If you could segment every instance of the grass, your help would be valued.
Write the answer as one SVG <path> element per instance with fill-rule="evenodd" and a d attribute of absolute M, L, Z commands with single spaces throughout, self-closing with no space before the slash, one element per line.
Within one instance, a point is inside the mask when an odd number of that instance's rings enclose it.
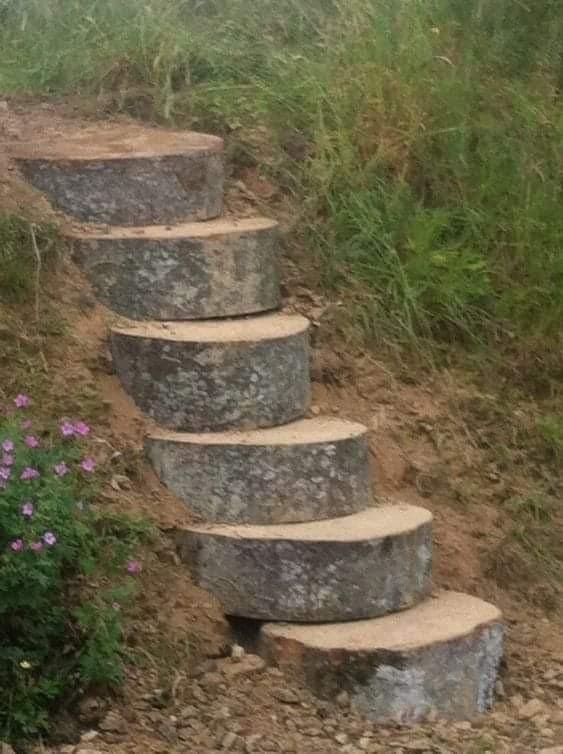
<path fill-rule="evenodd" d="M 257 5 L 246 0 L 143 0 L 94 0 L 85 6 L 82 0 L 5 0 L 0 41 L 0 92 L 52 94 L 93 93 L 109 97 L 113 108 L 227 134 L 237 153 L 257 163 L 300 203 L 302 239 L 322 270 L 322 282 L 331 289 L 355 289 L 358 319 L 369 336 L 436 353 L 455 343 L 511 347 L 538 339 L 548 350 L 557 339 L 563 311 L 563 227 L 561 171 L 563 167 L 561 88 L 563 81 L 563 8 L 557 0 L 423 0 L 311 0 L 265 0 Z M 268 153 L 263 148 L 262 126 L 267 129 Z"/>
<path fill-rule="evenodd" d="M 26 300 L 37 284 L 38 278 L 44 265 L 49 266 L 55 255 L 55 232 L 53 228 L 44 225 L 38 228 L 20 217 L 9 215 L 0 215 L 0 297 L 2 301 L 14 304 Z"/>

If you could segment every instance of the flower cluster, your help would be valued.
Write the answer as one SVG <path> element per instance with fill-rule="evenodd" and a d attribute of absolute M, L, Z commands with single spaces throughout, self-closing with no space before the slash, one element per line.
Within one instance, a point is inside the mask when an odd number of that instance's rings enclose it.
<path fill-rule="evenodd" d="M 144 567 L 135 552 L 145 537 L 145 526 L 96 503 L 99 475 L 95 456 L 88 451 L 92 431 L 85 421 L 64 416 L 45 428 L 29 416 L 30 397 L 20 393 L 8 408 L 0 406 L 0 601 L 0 632 L 3 654 L 11 660 L 0 664 L 0 728 L 16 741 L 45 732 L 51 723 L 50 717 L 58 702 L 86 693 L 88 689 L 115 688 L 122 682 L 125 632 L 122 628 L 129 617 L 123 608 L 138 594 L 137 580 Z M 81 658 L 68 672 L 70 656 Z"/>
<path fill-rule="evenodd" d="M 40 480 L 44 472 L 35 465 L 25 465 L 15 474 L 17 448 L 15 439 L 7 438 L 0 443 L 0 490 L 7 488 L 9 482 L 14 479 L 24 482 L 31 482 Z M 47 530 L 41 535 L 26 542 L 22 535 L 11 540 L 8 545 L 9 552 L 20 553 L 27 549 L 33 552 L 38 553 L 48 548 L 53 548 L 57 543 L 57 536 L 53 531 Z M 87 437 L 90 433 L 90 427 L 83 420 L 73 421 L 64 418 L 59 425 L 60 434 L 63 439 L 75 439 Z M 25 500 L 20 507 L 20 513 L 24 523 L 31 522 L 35 515 L 37 506 L 32 500 Z M 39 437 L 33 434 L 25 434 L 21 441 L 26 451 L 33 451 L 41 448 L 41 441 Z M 73 471 L 64 460 L 54 464 L 51 470 L 55 477 L 62 478 Z M 90 457 L 85 457 L 78 464 L 78 468 L 87 474 L 92 474 L 96 468 L 96 461 Z M 31 404 L 30 396 L 24 394 L 18 394 L 14 400 L 15 408 L 20 410 L 28 408 Z M 32 429 L 33 423 L 29 418 L 21 422 L 22 431 L 28 432 Z"/>
<path fill-rule="evenodd" d="M 79 458 L 71 451 L 65 460 L 52 460 L 48 463 L 43 462 L 41 452 L 44 448 L 44 443 L 40 437 L 31 433 L 34 423 L 27 418 L 19 423 L 22 431 L 14 431 L 11 437 L 6 437 L 0 443 L 0 491 L 6 490 L 11 483 L 24 482 L 30 492 L 18 503 L 21 527 L 16 524 L 17 535 L 7 542 L 7 551 L 16 554 L 29 551 L 37 554 L 56 547 L 58 543 L 58 535 L 50 528 L 42 532 L 36 516 L 41 512 L 41 490 L 53 480 L 61 480 L 67 477 L 72 481 L 78 478 L 72 472 L 81 472 L 85 475 L 93 475 L 97 466 L 96 460 L 90 456 Z M 58 433 L 63 442 L 80 440 L 89 436 L 91 431 L 89 426 L 85 421 L 62 418 L 58 425 Z M 32 402 L 27 394 L 18 394 L 13 402 L 18 412 L 29 407 Z M 136 576 L 142 572 L 142 563 L 137 560 L 129 560 L 126 564 L 126 570 L 129 575 Z M 82 503 L 76 503 L 76 511 L 83 511 Z M 64 452 L 64 446 L 58 445 Z M 52 452 L 46 456 L 52 458 Z"/>

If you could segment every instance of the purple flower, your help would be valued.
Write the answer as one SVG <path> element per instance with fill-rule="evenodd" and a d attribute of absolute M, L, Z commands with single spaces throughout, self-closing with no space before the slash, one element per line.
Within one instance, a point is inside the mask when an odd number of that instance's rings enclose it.
<path fill-rule="evenodd" d="M 23 516 L 27 518 L 31 518 L 33 516 L 34 512 L 34 508 L 33 503 L 32 503 L 28 501 L 23 504 L 21 508 L 21 512 Z"/>
<path fill-rule="evenodd" d="M 142 569 L 142 563 L 137 560 L 129 560 L 126 567 L 127 572 L 131 575 L 137 575 L 141 573 Z"/>
<path fill-rule="evenodd" d="M 33 424 L 32 420 L 28 419 L 26 420 L 25 420 L 21 423 L 21 427 L 23 430 L 27 430 L 31 429 Z"/>
<path fill-rule="evenodd" d="M 37 552 L 41 551 L 43 548 L 43 542 L 39 541 L 37 541 L 30 544 L 30 547 L 32 551 Z"/>
<path fill-rule="evenodd" d="M 24 438 L 24 444 L 29 448 L 34 449 L 39 447 L 40 443 L 39 439 L 35 436 L 33 435 L 29 435 Z"/>
<path fill-rule="evenodd" d="M 36 468 L 26 467 L 22 472 L 20 478 L 21 480 L 25 481 L 38 479 L 40 477 L 40 473 Z"/>
<path fill-rule="evenodd" d="M 44 534 L 42 538 L 44 543 L 48 546 L 50 547 L 54 546 L 57 542 L 57 538 L 53 532 L 48 531 Z"/>
<path fill-rule="evenodd" d="M 3 441 L 1 446 L 3 451 L 6 453 L 12 453 L 15 447 L 14 443 L 11 439 L 7 439 Z"/>
<path fill-rule="evenodd" d="M 15 539 L 17 540 L 13 540 L 10 544 L 10 549 L 15 552 L 21 552 L 24 548 L 24 543 L 22 539 Z"/>
<path fill-rule="evenodd" d="M 84 421 L 79 421 L 74 424 L 74 430 L 75 434 L 81 437 L 87 436 L 90 432 L 90 428 Z"/>
<path fill-rule="evenodd" d="M 54 472 L 57 476 L 62 477 L 69 473 L 70 469 L 64 461 L 59 463 L 54 466 Z"/>
<path fill-rule="evenodd" d="M 5 452 L 2 456 L 1 462 L 3 466 L 9 467 L 13 465 L 14 463 L 14 458 L 13 456 L 6 453 Z"/>
<path fill-rule="evenodd" d="M 6 482 L 10 479 L 11 475 L 11 470 L 10 468 L 0 467 L 0 480 Z"/>
<path fill-rule="evenodd" d="M 96 467 L 96 462 L 92 457 L 87 457 L 80 463 L 80 467 L 83 471 L 87 473 L 93 473 Z"/>
<path fill-rule="evenodd" d="M 18 394 L 14 400 L 14 403 L 17 408 L 25 408 L 29 406 L 31 402 L 31 400 L 29 396 L 25 394 Z"/>
<path fill-rule="evenodd" d="M 61 435 L 65 438 L 73 437 L 75 433 L 75 428 L 73 424 L 69 421 L 66 420 L 61 423 L 60 428 Z"/>

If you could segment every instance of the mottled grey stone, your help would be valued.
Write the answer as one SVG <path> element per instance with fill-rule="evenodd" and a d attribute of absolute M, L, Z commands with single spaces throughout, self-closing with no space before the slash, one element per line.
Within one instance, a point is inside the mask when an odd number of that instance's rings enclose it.
<path fill-rule="evenodd" d="M 219 216 L 223 206 L 223 162 L 220 153 L 212 152 L 164 157 L 137 159 L 130 158 L 107 161 L 61 162 L 34 160 L 19 160 L 22 175 L 37 189 L 46 194 L 55 207 L 75 218 L 84 222 L 130 226 L 205 220 Z"/>
<path fill-rule="evenodd" d="M 267 524 L 301 522 L 345 516 L 363 510 L 372 504 L 370 462 L 366 428 L 361 425 L 336 419 L 311 419 L 271 429 L 242 433 L 201 434 L 153 433 L 146 440 L 147 453 L 159 478 L 197 515 L 209 522 Z"/>
<path fill-rule="evenodd" d="M 179 320 L 202 319 L 242 315 L 275 309 L 280 303 L 279 277 L 277 255 L 279 239 L 276 222 L 257 218 L 237 222 L 222 220 L 205 223 L 184 224 L 167 228 L 162 226 L 136 229 L 114 228 L 106 235 L 82 232 L 71 237 L 74 261 L 84 270 L 101 301 L 116 312 L 132 319 Z"/>
<path fill-rule="evenodd" d="M 305 415 L 310 399 L 308 321 L 297 315 L 272 314 L 243 320 L 190 323 L 168 323 L 166 329 L 155 323 L 128 328 L 113 328 L 111 335 L 111 347 L 115 369 L 127 391 L 146 414 L 166 428 L 194 432 L 259 428 L 285 423 Z"/>
<path fill-rule="evenodd" d="M 381 615 L 413 605 L 427 595 L 431 588 L 431 514 L 423 509 L 402 505 L 377 507 L 346 517 L 309 523 L 268 526 L 192 526 L 178 533 L 177 540 L 181 557 L 190 567 L 197 584 L 217 596 L 227 614 L 262 620 L 315 622 L 357 619 Z"/>
<path fill-rule="evenodd" d="M 262 627 L 258 647 L 264 657 L 301 681 L 322 698 L 330 699 L 345 690 L 358 711 L 379 722 L 418 723 L 431 714 L 444 718 L 467 720 L 486 711 L 492 705 L 494 688 L 503 649 L 503 630 L 501 613 L 494 606 L 473 597 L 453 592 L 443 592 L 417 606 L 401 613 L 374 620 L 343 624 L 309 626 L 285 624 L 267 624 Z"/>
<path fill-rule="evenodd" d="M 216 217 L 222 212 L 224 174 L 221 138 L 200 134 L 143 128 L 132 124 L 100 124 L 71 134 L 33 143 L 20 143 L 13 148 L 13 155 L 23 174 L 36 188 L 45 193 L 57 208 L 84 222 L 131 226 L 185 222 Z"/>

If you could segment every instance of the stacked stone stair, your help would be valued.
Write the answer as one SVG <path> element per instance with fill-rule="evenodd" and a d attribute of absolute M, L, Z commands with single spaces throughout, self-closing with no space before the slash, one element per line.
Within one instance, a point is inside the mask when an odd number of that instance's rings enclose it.
<path fill-rule="evenodd" d="M 346 690 L 358 708 L 377 721 L 417 722 L 431 714 L 466 719 L 489 708 L 502 651 L 502 624 L 499 610 L 482 600 L 453 592 L 431 593 L 432 517 L 426 510 L 410 505 L 377 505 L 373 498 L 366 427 L 336 418 L 305 419 L 310 403 L 308 320 L 281 310 L 278 265 L 278 230 L 275 222 L 262 218 L 238 220 L 222 217 L 223 164 L 221 139 L 206 135 L 106 124 L 83 130 L 73 137 L 19 145 L 14 156 L 24 176 L 62 211 L 90 227 L 77 227 L 68 233 L 74 259 L 89 278 L 101 301 L 127 320 L 112 328 L 110 338 L 115 370 L 136 405 L 160 427 L 146 437 L 146 452 L 161 481 L 195 513 L 198 523 L 187 524 L 177 534 L 178 549 L 198 583 L 220 598 L 227 615 L 259 621 L 258 648 L 266 658 L 301 679 L 323 698 Z"/>

